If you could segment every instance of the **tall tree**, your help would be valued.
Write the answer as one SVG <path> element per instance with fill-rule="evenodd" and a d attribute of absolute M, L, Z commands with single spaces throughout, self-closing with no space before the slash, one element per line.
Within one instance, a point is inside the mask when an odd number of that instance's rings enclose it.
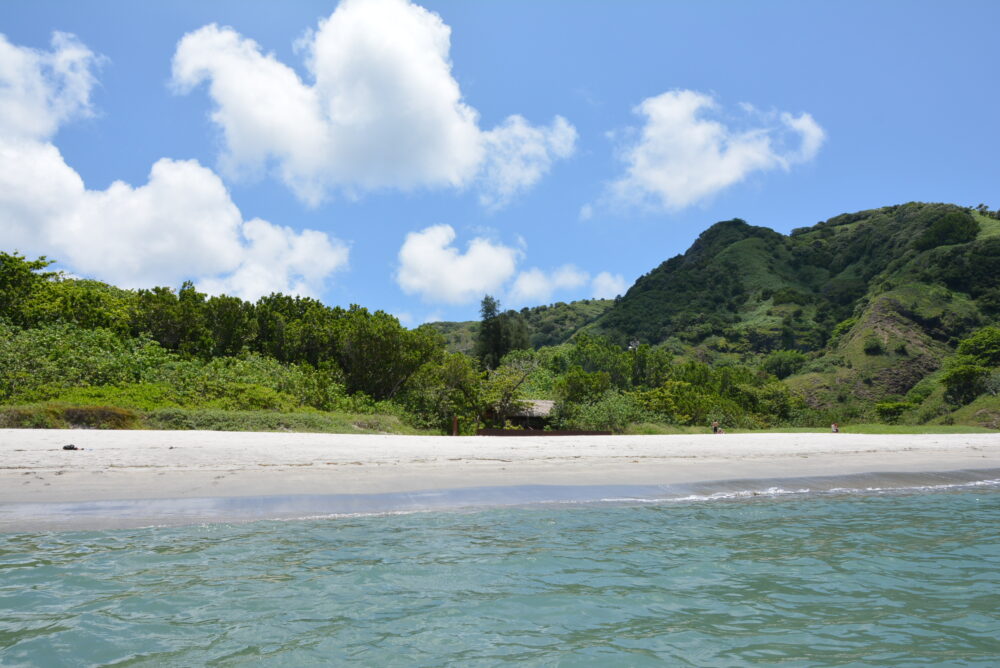
<path fill-rule="evenodd" d="M 514 311 L 500 312 L 500 301 L 489 295 L 485 295 L 481 303 L 481 325 L 474 352 L 485 369 L 494 369 L 500 364 L 500 360 L 510 351 L 530 348 L 530 341 L 527 325 L 522 315 Z"/>
<path fill-rule="evenodd" d="M 49 279 L 57 275 L 53 272 L 41 272 L 52 263 L 43 256 L 35 260 L 29 260 L 15 252 L 11 254 L 0 252 L 0 319 L 5 319 L 14 325 L 24 326 L 26 318 L 25 309 L 28 301 L 34 292 Z"/>

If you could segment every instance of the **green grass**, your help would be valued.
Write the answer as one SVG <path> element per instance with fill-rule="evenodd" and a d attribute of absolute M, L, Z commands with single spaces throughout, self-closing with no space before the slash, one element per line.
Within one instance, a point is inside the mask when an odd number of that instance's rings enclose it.
<path fill-rule="evenodd" d="M 977 212 L 973 212 L 974 217 L 981 227 L 976 239 L 983 239 L 989 237 L 1000 236 L 1000 220 L 985 216 Z"/>
<path fill-rule="evenodd" d="M 372 434 L 437 434 L 440 432 L 415 429 L 407 425 L 397 417 L 392 415 L 321 412 L 306 412 L 286 413 L 266 411 L 193 410 L 166 408 L 152 411 L 144 417 L 145 428 L 169 430 L 248 431 Z"/>
<path fill-rule="evenodd" d="M 973 433 L 997 433 L 996 430 L 970 425 L 894 425 L 872 423 L 866 424 L 840 425 L 840 432 L 851 434 L 950 434 Z M 647 423 L 629 425 L 624 434 L 632 435 L 711 434 L 710 427 L 666 425 Z M 830 428 L 800 427 L 779 427 L 764 429 L 729 429 L 724 427 L 726 434 L 769 433 L 830 433 Z"/>
<path fill-rule="evenodd" d="M 655 423 L 637 423 L 628 425 L 623 434 L 628 435 L 664 435 L 689 434 L 710 433 L 710 429 L 705 427 L 661 424 Z"/>
<path fill-rule="evenodd" d="M 307 412 L 241 411 L 190 409 L 172 407 L 141 411 L 111 406 L 70 405 L 48 402 L 38 404 L 0 407 L 0 428 L 97 429 L 131 429 L 304 432 L 323 433 L 432 435 L 441 433 L 435 430 L 420 430 L 408 425 L 395 415 L 311 411 Z"/>

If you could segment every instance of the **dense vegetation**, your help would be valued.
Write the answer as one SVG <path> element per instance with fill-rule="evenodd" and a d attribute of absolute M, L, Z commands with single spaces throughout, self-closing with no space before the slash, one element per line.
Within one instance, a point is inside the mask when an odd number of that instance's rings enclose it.
<path fill-rule="evenodd" d="M 273 294 L 251 303 L 231 296 L 206 296 L 187 283 L 176 289 L 125 290 L 94 281 L 67 278 L 48 270 L 50 261 L 0 252 L 0 426 L 56 426 L 389 431 L 450 430 L 454 416 L 466 434 L 480 424 L 504 424 L 528 398 L 557 400 L 552 426 L 639 432 L 706 425 L 713 420 L 741 428 L 824 426 L 833 421 L 1000 426 L 1000 216 L 986 208 L 914 203 L 841 216 L 785 235 L 733 219 L 707 229 L 689 250 L 644 275 L 619 300 L 594 300 L 508 311 L 488 295 L 477 323 L 439 323 L 406 330 L 392 315 L 359 307 L 330 307 L 312 299 Z"/>
<path fill-rule="evenodd" d="M 567 342 L 581 328 L 595 320 L 614 304 L 614 300 L 602 299 L 587 299 L 569 303 L 559 302 L 554 304 L 523 308 L 519 311 L 509 310 L 503 313 L 507 318 L 523 322 L 531 347 L 536 349 L 546 346 L 552 346 Z M 434 322 L 429 325 L 445 337 L 446 346 L 450 351 L 475 354 L 480 328 L 480 321 L 466 321 L 462 322 Z"/>

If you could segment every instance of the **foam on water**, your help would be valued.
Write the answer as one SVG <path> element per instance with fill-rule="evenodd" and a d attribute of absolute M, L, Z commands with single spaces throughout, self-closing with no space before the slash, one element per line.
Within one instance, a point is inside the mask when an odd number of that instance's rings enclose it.
<path fill-rule="evenodd" d="M 1000 486 L 1000 469 L 981 469 L 945 472 L 909 473 L 884 472 L 834 476 L 728 480 L 666 485 L 596 485 L 574 486 L 535 485 L 449 489 L 377 494 L 298 495 L 277 496 L 123 500 L 70 503 L 0 504 L 0 531 L 27 531 L 124 528 L 154 526 L 172 526 L 203 523 L 373 516 L 396 513 L 542 505 L 645 504 L 669 504 L 725 501 L 810 495 L 879 494 L 917 493 Z"/>

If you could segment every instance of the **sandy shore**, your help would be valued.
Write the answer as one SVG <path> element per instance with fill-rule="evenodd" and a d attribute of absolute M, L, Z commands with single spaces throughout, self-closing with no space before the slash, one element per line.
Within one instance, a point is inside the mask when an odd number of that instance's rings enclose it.
<path fill-rule="evenodd" d="M 453 437 L 157 431 L 0 430 L 0 503 L 68 502 L 106 500 L 307 494 L 355 494 L 518 485 L 670 484 L 733 479 L 841 475 L 880 472 L 923 472 L 1000 468 L 1000 434 L 953 435 L 752 434 L 588 437 Z M 83 451 L 63 451 L 63 444 L 75 443 Z"/>

